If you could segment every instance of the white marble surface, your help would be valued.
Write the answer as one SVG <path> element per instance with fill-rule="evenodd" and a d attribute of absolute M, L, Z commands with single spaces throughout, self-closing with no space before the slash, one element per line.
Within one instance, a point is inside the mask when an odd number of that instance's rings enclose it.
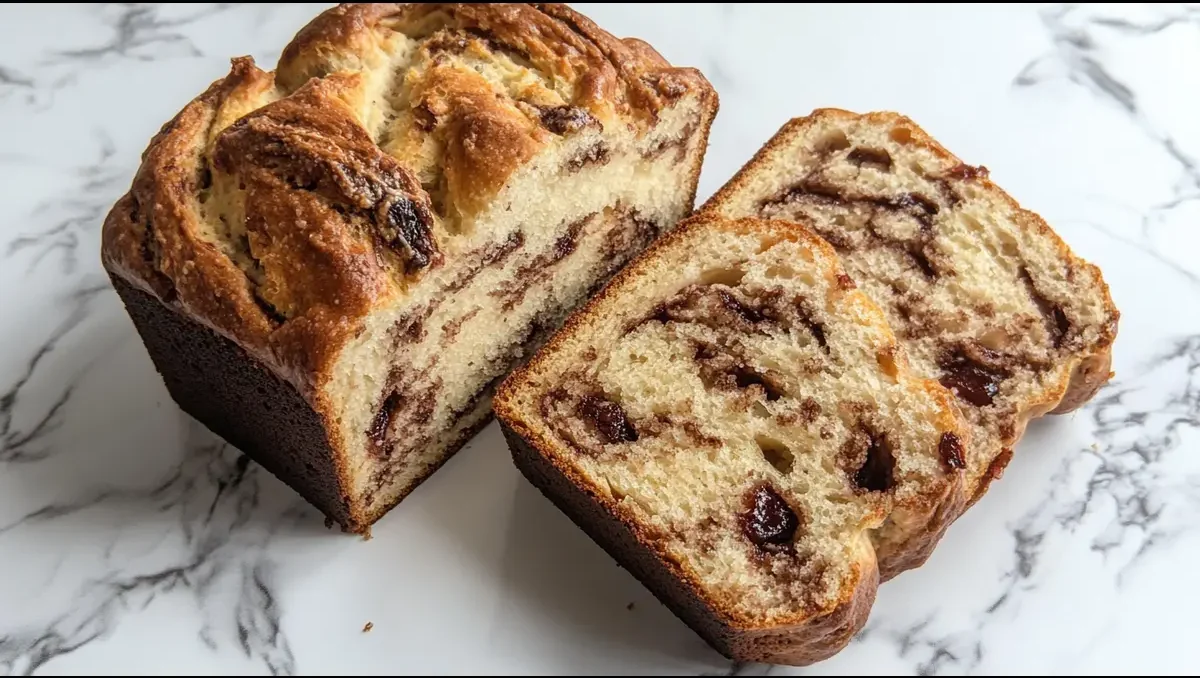
<path fill-rule="evenodd" d="M 237 673 L 785 672 L 760 666 L 732 666 L 710 650 L 517 475 L 493 426 L 378 525 L 370 542 L 324 530 L 320 516 L 275 480 L 177 410 L 98 265 L 101 216 L 129 182 L 139 154 L 156 128 L 244 52 L 267 64 L 318 7 L 297 5 L 47 6 L 9 4 L 0 9 L 0 503 L 0 673 Z M 645 37 L 676 63 L 700 66 L 723 97 L 699 193 L 708 195 L 788 118 L 821 106 L 902 110 L 1052 223 L 1078 252 L 1102 266 L 1123 315 L 1115 357 L 1116 379 L 1083 412 L 1034 423 L 1003 480 L 953 528 L 928 565 L 883 587 L 867 628 L 847 650 L 809 673 L 1193 673 L 1199 670 L 1196 562 L 1200 549 L 1200 124 L 1200 9 L 1171 5 L 1150 7 L 802 7 L 610 5 L 581 8 L 614 33 Z"/>

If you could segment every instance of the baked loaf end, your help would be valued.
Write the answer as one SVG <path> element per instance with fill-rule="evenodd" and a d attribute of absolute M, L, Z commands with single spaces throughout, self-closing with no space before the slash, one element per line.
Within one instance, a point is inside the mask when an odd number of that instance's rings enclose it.
<path fill-rule="evenodd" d="M 935 536 L 963 504 L 961 454 L 969 440 L 948 390 L 912 376 L 881 311 L 849 280 L 831 247 L 797 224 L 749 219 L 733 221 L 703 216 L 690 219 L 625 269 L 526 365 L 504 382 L 494 406 L 523 473 L 717 650 L 737 659 L 801 665 L 825 658 L 842 649 L 867 618 L 879 577 L 870 533 L 892 516 Z"/>
<path fill-rule="evenodd" d="M 152 139 L 129 193 L 117 203 L 104 224 L 102 258 L 173 396 L 183 408 L 258 460 L 349 530 L 363 531 L 458 448 L 490 415 L 491 386 L 595 287 L 662 231 L 690 212 L 717 96 L 698 71 L 672 67 L 643 41 L 617 39 L 563 5 L 346 4 L 326 11 L 297 34 L 272 73 L 258 69 L 250 58 L 235 59 L 230 73 L 189 104 Z"/>
<path fill-rule="evenodd" d="M 1083 405 L 1110 377 L 1110 357 L 1119 317 L 1098 268 L 1076 257 L 1041 218 L 1026 210 L 988 179 L 987 169 L 964 164 L 909 119 L 893 113 L 857 114 L 828 108 L 787 123 L 732 180 L 712 197 L 701 210 L 729 217 L 762 216 L 806 223 L 837 250 L 850 276 L 881 306 L 920 376 L 936 380 L 954 392 L 973 433 L 966 453 L 968 492 L 977 500 L 1001 473 L 1030 418 L 1049 412 L 1064 413 Z M 897 524 L 876 534 L 885 578 L 924 561 L 888 546 L 906 542 L 905 527 Z"/>

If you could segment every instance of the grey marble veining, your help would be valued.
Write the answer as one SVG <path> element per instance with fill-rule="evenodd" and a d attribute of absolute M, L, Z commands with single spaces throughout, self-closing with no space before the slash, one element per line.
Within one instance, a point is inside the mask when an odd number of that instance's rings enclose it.
<path fill-rule="evenodd" d="M 184 102 L 226 71 L 229 57 L 250 52 L 265 66 L 321 5 L 10 5 L 0 9 L 0 192 L 0 572 L 0 673 L 144 673 L 633 672 L 751 675 L 795 672 L 781 667 L 731 664 L 711 651 L 517 476 L 495 429 L 489 429 L 379 525 L 369 543 L 324 529 L 320 515 L 284 486 L 182 413 L 172 404 L 99 265 L 99 224 L 127 186 L 147 140 Z M 702 198 L 722 183 L 783 121 L 819 106 L 897 109 L 910 115 L 967 161 L 988 165 L 995 180 L 1054 225 L 1075 250 L 1102 267 L 1122 314 L 1113 381 L 1083 411 L 1034 422 L 1003 479 L 952 529 L 929 564 L 882 587 L 868 626 L 845 652 L 805 673 L 1182 673 L 1200 670 L 1193 639 L 1200 629 L 1188 602 L 1199 594 L 1189 565 L 1200 552 L 1200 264 L 1200 126 L 1200 10 L 1187 5 L 997 7 L 794 7 L 723 4 L 688 8 L 634 4 L 580 7 L 614 33 L 645 37 L 675 62 L 702 68 L 723 97 L 701 185 Z"/>

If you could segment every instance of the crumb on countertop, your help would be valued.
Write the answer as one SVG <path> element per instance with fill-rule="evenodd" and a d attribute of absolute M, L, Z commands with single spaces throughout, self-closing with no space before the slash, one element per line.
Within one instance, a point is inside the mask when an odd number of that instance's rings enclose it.
<path fill-rule="evenodd" d="M 635 606 L 635 602 L 631 602 L 627 604 L 626 609 L 632 611 Z"/>
<path fill-rule="evenodd" d="M 363 627 L 362 630 L 363 633 L 367 633 L 371 631 L 373 628 L 373 622 L 368 621 Z"/>

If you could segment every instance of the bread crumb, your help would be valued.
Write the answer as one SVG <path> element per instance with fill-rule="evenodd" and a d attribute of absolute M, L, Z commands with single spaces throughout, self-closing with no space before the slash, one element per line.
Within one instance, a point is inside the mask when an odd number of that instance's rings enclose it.
<path fill-rule="evenodd" d="M 368 621 L 363 627 L 362 630 L 363 633 L 367 633 L 371 631 L 373 628 L 373 622 Z"/>
<path fill-rule="evenodd" d="M 634 610 L 635 604 L 634 602 L 631 602 L 627 604 L 626 609 L 630 611 Z"/>
<path fill-rule="evenodd" d="M 332 529 L 334 525 L 333 519 L 327 516 L 324 520 L 324 525 L 326 529 Z"/>
<path fill-rule="evenodd" d="M 1099 447 L 1098 443 L 1094 442 L 1093 442 L 1090 448 L 1094 451 L 1099 451 Z"/>
<path fill-rule="evenodd" d="M 369 527 L 365 529 L 361 535 L 362 541 L 366 542 L 372 540 L 372 535 Z"/>

